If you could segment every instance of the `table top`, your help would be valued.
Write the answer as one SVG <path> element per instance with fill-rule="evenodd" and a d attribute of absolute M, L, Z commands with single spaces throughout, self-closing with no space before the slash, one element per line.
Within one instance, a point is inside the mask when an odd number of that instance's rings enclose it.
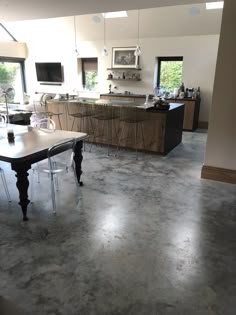
<path fill-rule="evenodd" d="M 0 160 L 13 163 L 20 162 L 29 160 L 36 156 L 40 153 L 45 152 L 49 149 L 48 148 L 59 141 L 64 140 L 68 138 L 74 138 L 78 140 L 83 140 L 87 138 L 87 134 L 79 132 L 76 132 L 60 130 L 50 131 L 31 127 L 29 131 L 27 126 L 15 125 L 9 123 L 7 127 L 0 127 Z M 9 142 L 7 135 L 7 131 L 11 128 L 14 132 L 14 142 Z"/>

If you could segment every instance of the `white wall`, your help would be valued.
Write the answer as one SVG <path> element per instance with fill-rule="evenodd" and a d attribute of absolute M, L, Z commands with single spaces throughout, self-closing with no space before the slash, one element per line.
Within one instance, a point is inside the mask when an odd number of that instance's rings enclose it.
<path fill-rule="evenodd" d="M 236 48 L 235 25 L 235 20 L 236 4 L 235 0 L 226 0 L 223 13 L 221 35 L 219 45 L 219 52 L 217 61 L 216 72 L 214 87 L 214 92 L 212 104 L 212 109 L 210 117 L 208 139 L 207 143 L 205 160 L 204 165 L 228 169 L 236 170 L 236 143 L 235 139 L 236 133 L 236 118 L 235 93 L 235 89 L 236 81 L 235 76 L 236 62 L 235 58 Z"/>
<path fill-rule="evenodd" d="M 65 93 L 72 93 L 73 89 L 78 89 L 81 85 L 77 71 L 77 57 L 75 53 L 73 16 L 61 18 L 32 21 L 28 21 L 16 23 L 15 31 L 12 29 L 14 36 L 16 33 L 27 42 L 29 54 L 26 64 L 26 69 L 28 93 L 32 94 L 36 91 L 40 92 Z M 200 121 L 208 121 L 212 97 L 213 84 L 219 36 L 217 35 L 203 35 L 201 36 L 165 37 L 151 38 L 141 38 L 140 41 L 142 52 L 140 59 L 142 81 L 138 82 L 127 82 L 115 81 L 111 84 L 118 86 L 118 92 L 122 92 L 126 90 L 136 93 L 151 94 L 153 93 L 154 70 L 156 57 L 161 56 L 184 56 L 183 81 L 186 87 L 201 87 L 201 93 L 202 99 L 200 113 Z M 101 53 L 103 46 L 103 40 L 86 41 L 76 42 L 80 53 L 79 57 L 98 57 L 99 84 L 98 88 L 101 93 L 108 93 L 108 86 L 111 81 L 107 81 L 107 77 L 108 73 L 107 68 L 111 67 L 112 47 L 123 47 L 136 46 L 137 38 L 121 40 L 107 40 L 106 42 L 109 53 L 109 57 L 102 57 Z M 35 66 L 34 63 L 41 61 L 59 61 L 63 63 L 65 81 L 62 86 L 41 86 L 36 80 Z"/>

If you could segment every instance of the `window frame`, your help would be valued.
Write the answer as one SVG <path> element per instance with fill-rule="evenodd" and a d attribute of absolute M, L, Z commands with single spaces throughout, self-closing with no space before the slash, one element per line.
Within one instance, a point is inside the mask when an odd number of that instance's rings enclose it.
<path fill-rule="evenodd" d="M 26 85 L 25 68 L 25 58 L 8 57 L 0 56 L 0 62 L 3 62 L 16 63 L 20 64 L 21 71 L 21 75 L 22 83 L 23 93 L 25 93 L 27 92 Z"/>
<path fill-rule="evenodd" d="M 173 57 L 167 56 L 169 57 L 158 57 L 158 61 L 157 74 L 157 89 L 160 85 L 160 81 L 161 69 L 161 65 L 162 61 L 182 61 L 183 63 L 183 56 L 171 56 Z"/>
<path fill-rule="evenodd" d="M 85 63 L 88 62 L 94 62 L 95 64 L 95 61 L 98 68 L 98 58 L 96 57 L 88 57 L 86 58 L 81 58 L 81 62 L 82 78 L 82 86 L 85 87 L 86 87 L 86 83 L 85 68 Z M 97 73 L 98 75 L 98 70 Z"/>

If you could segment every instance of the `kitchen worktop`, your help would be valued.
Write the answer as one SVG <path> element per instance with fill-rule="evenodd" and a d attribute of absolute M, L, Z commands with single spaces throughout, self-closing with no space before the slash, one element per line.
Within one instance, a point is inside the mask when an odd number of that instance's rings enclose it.
<path fill-rule="evenodd" d="M 117 97 L 115 96 L 120 97 L 128 97 L 141 98 L 145 98 L 146 96 L 146 94 L 142 94 L 128 93 L 103 93 L 105 94 L 100 94 L 100 97 L 106 96 Z M 154 97 L 152 96 L 154 95 L 149 95 L 150 98 Z"/>

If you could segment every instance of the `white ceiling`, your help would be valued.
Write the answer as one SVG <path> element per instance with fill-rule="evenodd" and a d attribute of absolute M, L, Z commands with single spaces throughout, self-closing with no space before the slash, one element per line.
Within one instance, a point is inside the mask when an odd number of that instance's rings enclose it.
<path fill-rule="evenodd" d="M 91 14 L 99 12 L 103 12 L 140 9 L 173 6 L 184 4 L 190 4 L 203 3 L 203 0 L 121 0 L 117 1 L 107 0 L 2 0 L 0 3 L 0 22 L 29 20 L 36 19 L 43 19 L 47 18 L 69 16 Z M 213 2 L 215 0 L 206 0 L 209 2 Z"/>

